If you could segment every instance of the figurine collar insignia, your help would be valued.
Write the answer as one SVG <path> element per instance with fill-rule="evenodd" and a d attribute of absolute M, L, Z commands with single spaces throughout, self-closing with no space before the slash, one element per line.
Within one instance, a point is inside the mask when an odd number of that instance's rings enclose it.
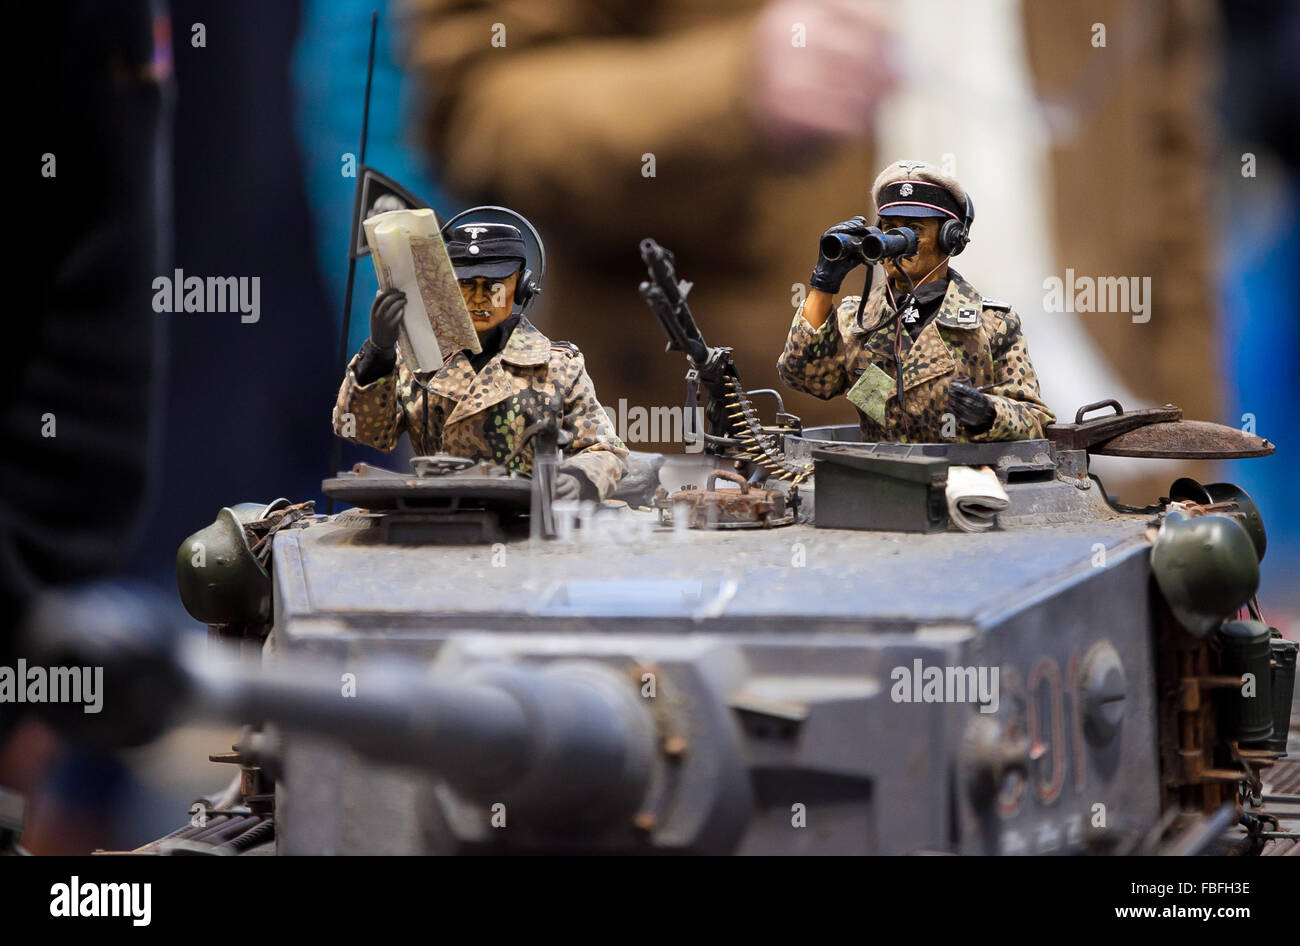
<path fill-rule="evenodd" d="M 950 270 L 950 285 L 935 321 L 942 326 L 967 330 L 978 327 L 981 323 L 982 297 L 971 284 L 954 271 Z"/>
<path fill-rule="evenodd" d="M 980 325 L 979 313 L 983 310 L 982 296 L 957 271 L 949 268 L 946 284 L 940 281 L 924 284 L 917 288 L 915 296 L 908 299 L 922 305 L 942 290 L 943 299 L 934 321 L 942 326 L 967 330 Z M 855 333 L 869 333 L 877 331 L 895 319 L 898 315 L 889 302 L 882 279 L 872 290 L 861 326 L 855 325 L 849 329 Z M 960 314 L 965 310 L 972 310 L 976 313 L 974 319 Z M 902 302 L 903 294 L 896 294 L 895 298 Z M 865 313 L 875 313 L 869 316 Z"/>

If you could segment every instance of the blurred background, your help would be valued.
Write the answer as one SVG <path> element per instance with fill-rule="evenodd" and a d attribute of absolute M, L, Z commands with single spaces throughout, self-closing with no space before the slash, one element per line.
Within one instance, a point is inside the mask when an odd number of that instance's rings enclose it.
<path fill-rule="evenodd" d="M 733 346 L 747 387 L 779 387 L 775 365 L 825 227 L 871 208 L 867 187 L 884 164 L 905 158 L 941 164 L 969 189 L 977 209 L 972 245 L 954 265 L 986 295 L 1015 304 L 1048 402 L 1063 421 L 1084 403 L 1115 396 L 1128 408 L 1175 402 L 1188 417 L 1250 428 L 1278 444 L 1274 456 L 1222 465 L 1099 462 L 1108 489 L 1127 502 L 1151 503 L 1179 472 L 1241 484 L 1258 502 L 1270 535 L 1260 594 L 1266 617 L 1294 638 L 1300 606 L 1300 518 L 1287 472 L 1298 453 L 1290 416 L 1300 387 L 1300 303 L 1288 287 L 1300 256 L 1299 108 L 1300 5 L 1276 0 L 929 0 L 922 4 L 857 0 L 402 0 L 65 2 L 5 8 L 11 89 L 32 85 L 25 54 L 39 36 L 55 35 L 37 94 L 20 95 L 13 179 L 33 227 L 11 337 L 18 371 L 6 372 L 3 541 L 6 638 L 30 596 L 46 586 L 93 580 L 132 582 L 174 601 L 177 544 L 233 502 L 317 499 L 331 460 L 330 412 L 340 378 L 339 353 L 371 11 L 380 13 L 366 163 L 397 180 L 445 216 L 477 203 L 503 203 L 529 216 L 545 237 L 550 265 L 534 320 L 550 337 L 578 343 L 606 407 L 681 405 L 685 361 L 663 353 L 662 331 L 635 291 L 643 275 L 636 242 L 650 235 L 674 251 L 697 319 L 710 344 Z M 66 746 L 40 721 L 0 719 L 0 783 L 28 795 L 27 847 L 39 854 L 133 847 L 176 827 L 196 795 L 223 787 L 228 769 L 199 761 L 228 747 L 236 733 L 186 728 L 136 753 L 109 757 Z M 151 281 L 179 269 L 187 275 L 260 277 L 260 319 L 248 324 L 232 313 L 153 313 Z M 1150 278 L 1150 314 L 1046 312 L 1045 280 L 1065 275 Z M 363 342 L 376 278 L 367 260 L 358 264 L 347 352 Z M 854 422 L 848 405 L 786 392 L 786 407 L 810 424 Z M 394 461 L 350 446 L 341 463 Z M 58 437 L 39 436 L 47 412 L 57 417 Z M 31 176 L 55 154 L 58 175 Z"/>

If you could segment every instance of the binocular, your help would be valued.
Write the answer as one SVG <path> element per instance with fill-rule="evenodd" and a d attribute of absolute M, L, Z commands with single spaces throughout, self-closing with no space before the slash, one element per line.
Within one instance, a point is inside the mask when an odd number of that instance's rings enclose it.
<path fill-rule="evenodd" d="M 834 233 L 823 236 L 820 245 L 821 256 L 830 261 L 855 257 L 866 263 L 874 263 L 886 258 L 913 256 L 917 252 L 918 244 L 916 233 L 910 228 L 896 228 L 883 232 L 877 227 L 871 226 L 858 233 Z"/>

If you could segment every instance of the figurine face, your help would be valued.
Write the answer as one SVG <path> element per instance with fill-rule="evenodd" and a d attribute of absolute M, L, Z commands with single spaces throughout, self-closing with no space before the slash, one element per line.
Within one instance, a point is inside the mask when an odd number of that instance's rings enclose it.
<path fill-rule="evenodd" d="M 475 277 L 457 279 L 476 332 L 480 334 L 489 330 L 504 321 L 510 316 L 516 287 L 520 274 L 516 272 L 510 276 L 498 279 Z"/>
<path fill-rule="evenodd" d="M 899 227 L 908 227 L 916 233 L 918 241 L 918 252 L 910 258 L 885 260 L 883 264 L 887 274 L 896 285 L 906 283 L 903 273 L 918 281 L 938 265 L 944 258 L 938 247 L 938 232 L 945 218 L 931 218 L 891 217 L 881 217 L 881 228 L 887 231 Z M 931 279 L 942 277 L 947 271 L 946 265 L 941 267 L 932 274 Z"/>

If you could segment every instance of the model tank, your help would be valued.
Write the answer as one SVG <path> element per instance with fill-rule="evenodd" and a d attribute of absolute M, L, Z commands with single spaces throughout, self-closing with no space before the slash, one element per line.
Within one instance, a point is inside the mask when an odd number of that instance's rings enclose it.
<path fill-rule="evenodd" d="M 1299 780 L 1285 761 L 1296 647 L 1262 622 L 1255 599 L 1266 536 L 1254 503 L 1237 487 L 1181 479 L 1152 507 L 1114 504 L 1088 466 L 1091 455 L 1211 458 L 1270 454 L 1272 444 L 1237 430 L 1185 420 L 1176 407 L 1130 412 L 1111 402 L 1086 407 L 1043 439 L 996 444 L 861 444 L 856 426 L 804 429 L 778 400 L 774 422 L 763 423 L 726 350 L 706 345 L 677 288 L 671 257 L 649 240 L 642 248 L 652 276 L 641 290 L 689 364 L 688 381 L 710 395 L 703 453 L 670 457 L 636 454 L 619 494 L 605 505 L 552 503 L 527 477 L 455 457 L 416 458 L 409 473 L 361 465 L 324 482 L 325 494 L 352 507 L 328 517 L 287 501 L 231 506 L 182 545 L 177 558 L 183 603 L 216 636 L 260 657 L 261 667 L 177 654 L 163 661 L 174 708 L 249 724 L 232 750 L 212 757 L 240 767 L 228 791 L 198 802 L 200 818 L 141 852 L 412 854 L 501 852 L 979 854 L 1259 850 L 1293 842 L 1279 822 Z M 992 469 L 1008 501 L 986 532 L 950 527 L 947 475 L 957 467 Z"/>

